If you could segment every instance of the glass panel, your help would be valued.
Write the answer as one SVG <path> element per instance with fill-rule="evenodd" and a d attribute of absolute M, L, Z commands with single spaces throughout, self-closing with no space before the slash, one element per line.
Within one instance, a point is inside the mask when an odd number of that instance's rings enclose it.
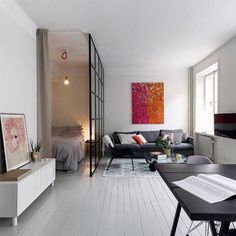
<path fill-rule="evenodd" d="M 97 52 L 96 54 L 96 70 L 98 74 L 99 70 L 98 72 L 99 68 L 98 70 L 99 65 L 99 60 Z"/>
<path fill-rule="evenodd" d="M 99 91 L 99 98 L 103 99 L 102 98 L 102 82 L 99 80 L 100 87 L 98 88 L 100 88 Z"/>
<path fill-rule="evenodd" d="M 96 95 L 99 95 L 99 80 L 97 74 L 96 77 Z"/>
<path fill-rule="evenodd" d="M 92 67 L 91 72 L 91 89 L 93 92 L 97 92 L 95 90 L 95 72 Z"/>
<path fill-rule="evenodd" d="M 91 63 L 94 67 L 95 65 L 94 54 L 95 52 L 93 43 L 91 41 Z"/>
<path fill-rule="evenodd" d="M 100 99 L 96 98 L 96 118 L 99 118 L 99 100 Z"/>
<path fill-rule="evenodd" d="M 92 171 L 94 171 L 96 166 L 96 161 L 95 163 L 96 158 L 95 153 L 96 155 L 96 149 L 94 144 L 91 148 L 92 152 L 91 151 L 92 155 Z"/>
<path fill-rule="evenodd" d="M 92 132 L 92 138 L 91 136 L 92 140 L 95 140 L 95 120 L 92 120 L 92 128 L 91 126 Z"/>
<path fill-rule="evenodd" d="M 99 126 L 99 119 L 97 119 L 96 122 L 96 141 L 98 141 L 100 137 Z"/>
<path fill-rule="evenodd" d="M 91 109 L 92 115 L 91 113 L 92 117 L 92 118 L 96 118 L 95 115 L 95 95 L 93 94 L 91 94 Z"/>

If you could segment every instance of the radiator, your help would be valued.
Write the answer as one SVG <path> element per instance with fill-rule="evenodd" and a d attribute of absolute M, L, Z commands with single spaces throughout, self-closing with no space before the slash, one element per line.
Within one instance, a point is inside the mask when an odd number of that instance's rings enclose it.
<path fill-rule="evenodd" d="M 213 160 L 214 160 L 214 137 L 206 134 L 198 133 L 196 135 L 196 144 L 198 148 L 197 149 L 197 154 L 206 156 Z"/>

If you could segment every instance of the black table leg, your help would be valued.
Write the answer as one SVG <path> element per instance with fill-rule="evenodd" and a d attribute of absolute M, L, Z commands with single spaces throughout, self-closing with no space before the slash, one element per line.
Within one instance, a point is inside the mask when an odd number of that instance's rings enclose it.
<path fill-rule="evenodd" d="M 210 226 L 212 234 L 212 236 L 217 236 L 217 234 L 214 221 L 209 221 Z"/>
<path fill-rule="evenodd" d="M 178 203 L 176 210 L 175 216 L 174 219 L 172 226 L 172 227 L 171 231 L 170 236 L 175 236 L 175 234 L 179 218 L 180 214 L 181 208 L 180 204 Z"/>
<path fill-rule="evenodd" d="M 223 236 L 227 235 L 229 228 L 230 222 L 222 222 L 221 225 L 220 229 L 219 236 Z"/>

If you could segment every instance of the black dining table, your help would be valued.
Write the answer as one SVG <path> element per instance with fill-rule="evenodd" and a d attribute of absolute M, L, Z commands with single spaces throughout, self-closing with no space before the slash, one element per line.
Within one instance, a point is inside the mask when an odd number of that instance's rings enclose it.
<path fill-rule="evenodd" d="M 174 236 L 176 231 L 181 210 L 181 209 L 185 209 L 184 210 L 192 221 L 205 221 L 209 222 L 211 230 L 213 236 L 217 236 L 215 221 L 221 222 L 220 230 L 218 235 L 227 235 L 229 228 L 230 222 L 236 221 L 236 197 L 232 197 L 226 200 L 216 203 L 211 204 L 184 190 L 173 184 L 172 182 L 175 181 L 181 180 L 190 176 L 201 174 L 219 174 L 226 177 L 231 178 L 236 180 L 236 164 L 196 164 L 192 165 L 184 164 L 157 164 L 156 168 L 160 175 L 171 191 L 177 200 L 178 202 L 170 234 L 172 236 Z"/>

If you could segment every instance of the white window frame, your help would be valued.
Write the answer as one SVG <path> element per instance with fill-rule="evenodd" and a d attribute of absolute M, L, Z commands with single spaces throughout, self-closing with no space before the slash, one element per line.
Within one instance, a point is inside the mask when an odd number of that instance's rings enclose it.
<path fill-rule="evenodd" d="M 203 122 L 202 118 L 200 117 L 198 112 L 199 110 L 203 112 L 207 111 L 206 110 L 206 94 L 207 90 L 205 89 L 206 87 L 206 77 L 212 74 L 213 74 L 214 79 L 213 80 L 213 89 L 214 87 L 213 93 L 214 99 L 213 114 L 217 113 L 219 110 L 219 78 L 219 73 L 220 69 L 219 66 L 220 62 L 216 60 L 216 62 L 206 67 L 200 71 L 196 72 L 194 76 L 195 80 L 194 85 L 194 101 L 194 109 L 193 118 L 194 132 L 208 134 L 212 135 L 213 130 L 208 130 L 202 122 Z M 200 103 L 196 102 L 200 99 Z M 199 94 L 202 97 L 198 97 Z"/>
<path fill-rule="evenodd" d="M 205 105 L 204 109 L 206 110 L 206 77 L 211 76 L 209 75 L 213 75 L 213 101 L 214 99 L 213 104 L 214 104 L 213 109 L 213 113 L 214 115 L 217 111 L 218 113 L 218 93 L 217 91 L 217 98 L 215 93 L 217 89 L 218 92 L 218 88 L 214 87 L 216 86 L 216 79 L 219 80 L 218 79 L 218 70 L 215 70 L 211 72 L 203 76 L 204 82 L 204 107 Z M 217 80 L 217 85 L 218 85 L 218 81 Z M 216 77 L 216 73 L 217 75 L 217 79 Z"/>

